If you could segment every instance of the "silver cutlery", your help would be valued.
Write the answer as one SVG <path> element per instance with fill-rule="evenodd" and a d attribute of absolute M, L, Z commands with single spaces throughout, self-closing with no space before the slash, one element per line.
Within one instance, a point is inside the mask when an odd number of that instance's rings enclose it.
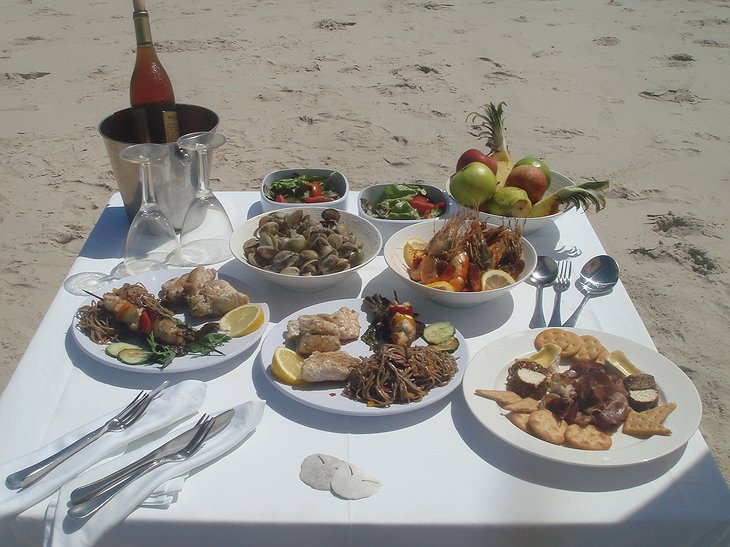
<path fill-rule="evenodd" d="M 611 257 L 606 255 L 599 255 L 589 260 L 581 269 L 579 282 L 580 288 L 585 295 L 583 299 L 575 311 L 563 325 L 565 327 L 571 327 L 575 326 L 577 319 L 583 308 L 590 298 L 597 296 L 601 296 L 610 293 L 619 280 L 619 267 L 615 260 Z"/>
<path fill-rule="evenodd" d="M 133 425 L 145 412 L 151 402 L 168 383 L 167 379 L 159 386 L 148 393 L 140 392 L 131 403 L 115 416 L 98 428 L 47 458 L 33 465 L 7 476 L 5 482 L 7 488 L 15 490 L 28 487 L 45 476 L 63 462 L 103 435 L 108 432 L 121 432 Z"/>
<path fill-rule="evenodd" d="M 539 256 L 537 260 L 536 266 L 529 279 L 530 283 L 537 287 L 536 300 L 534 312 L 529 324 L 529 328 L 538 328 L 545 327 L 546 324 L 543 312 L 542 299 L 543 288 L 554 282 L 558 274 L 558 267 L 556 262 L 552 258 L 545 256 Z"/>
<path fill-rule="evenodd" d="M 562 293 L 568 290 L 571 284 L 572 262 L 569 260 L 564 260 L 559 263 L 559 268 L 558 275 L 554 284 L 553 285 L 553 289 L 555 292 L 555 296 L 552 315 L 548 323 L 549 327 L 561 326 L 560 309 Z"/>
<path fill-rule="evenodd" d="M 137 479 L 159 466 L 167 463 L 184 461 L 196 453 L 208 439 L 214 436 L 229 424 L 235 412 L 232 408 L 213 418 L 203 415 L 196 425 L 129 465 L 99 480 L 75 489 L 70 496 L 71 506 L 67 513 L 70 518 L 81 519 L 91 516 L 107 503 L 122 490 Z"/>

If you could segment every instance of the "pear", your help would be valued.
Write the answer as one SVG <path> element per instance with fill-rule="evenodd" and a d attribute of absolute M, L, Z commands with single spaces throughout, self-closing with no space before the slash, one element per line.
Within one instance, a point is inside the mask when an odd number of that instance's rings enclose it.
<path fill-rule="evenodd" d="M 482 209 L 486 212 L 492 214 L 510 217 L 518 217 L 522 218 L 530 216 L 532 204 L 526 191 L 517 187 L 502 187 L 497 189 L 492 197 L 485 205 Z"/>

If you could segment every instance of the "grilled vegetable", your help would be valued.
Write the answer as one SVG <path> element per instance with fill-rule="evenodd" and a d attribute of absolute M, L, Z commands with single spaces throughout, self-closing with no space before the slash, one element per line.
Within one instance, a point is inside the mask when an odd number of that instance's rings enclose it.
<path fill-rule="evenodd" d="M 435 345 L 444 343 L 455 335 L 455 327 L 449 321 L 442 321 L 440 322 L 436 322 L 428 325 L 424 328 L 422 337 L 427 343 Z"/>

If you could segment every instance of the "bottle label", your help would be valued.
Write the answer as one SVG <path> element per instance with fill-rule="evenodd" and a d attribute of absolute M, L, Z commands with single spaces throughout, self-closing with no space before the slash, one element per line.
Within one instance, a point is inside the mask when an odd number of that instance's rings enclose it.
<path fill-rule="evenodd" d="M 166 142 L 176 142 L 180 135 L 178 117 L 177 111 L 172 110 L 164 110 L 162 113 L 165 136 Z"/>

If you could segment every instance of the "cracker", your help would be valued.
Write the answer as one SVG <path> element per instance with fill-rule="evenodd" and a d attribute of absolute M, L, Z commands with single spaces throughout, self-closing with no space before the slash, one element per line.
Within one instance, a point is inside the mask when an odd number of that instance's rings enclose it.
<path fill-rule="evenodd" d="M 556 416 L 550 411 L 546 409 L 540 409 L 529 414 L 528 424 L 530 429 L 535 435 L 544 440 L 553 444 L 560 445 L 564 443 L 567 425 L 564 421 Z"/>
<path fill-rule="evenodd" d="M 605 363 L 605 359 L 609 353 L 598 338 L 590 335 L 582 335 L 580 338 L 582 342 L 582 346 L 579 350 L 573 357 L 576 361 L 583 362 L 597 362 L 601 364 Z"/>
<path fill-rule="evenodd" d="M 579 336 L 574 333 L 561 328 L 550 328 L 542 331 L 537 335 L 534 341 L 535 348 L 539 350 L 543 348 L 546 344 L 555 344 L 561 348 L 561 356 L 566 357 L 572 357 L 581 349 L 583 342 Z"/>
<path fill-rule="evenodd" d="M 530 433 L 529 425 L 528 424 L 530 415 L 526 413 L 521 413 L 513 412 L 508 415 L 509 420 L 516 426 L 520 429 L 528 433 Z"/>
<path fill-rule="evenodd" d="M 660 405 L 651 409 L 639 412 L 630 409 L 628 415 L 623 425 L 622 432 L 626 434 L 641 437 L 646 437 L 654 435 L 671 435 L 672 431 L 662 425 L 667 416 L 676 408 L 676 403 L 669 403 L 664 405 Z"/>
<path fill-rule="evenodd" d="M 516 413 L 524 413 L 528 414 L 539 409 L 539 401 L 535 399 L 530 397 L 526 397 L 518 401 L 504 406 L 504 409 Z"/>
<path fill-rule="evenodd" d="M 574 448 L 586 450 L 608 450 L 612 444 L 612 440 L 611 436 L 595 427 L 592 423 L 582 427 L 576 424 L 570 424 L 565 431 L 565 443 Z"/>
<path fill-rule="evenodd" d="M 522 400 L 522 397 L 512 391 L 498 390 L 475 389 L 475 394 L 497 402 L 500 406 L 504 406 L 518 402 Z"/>

